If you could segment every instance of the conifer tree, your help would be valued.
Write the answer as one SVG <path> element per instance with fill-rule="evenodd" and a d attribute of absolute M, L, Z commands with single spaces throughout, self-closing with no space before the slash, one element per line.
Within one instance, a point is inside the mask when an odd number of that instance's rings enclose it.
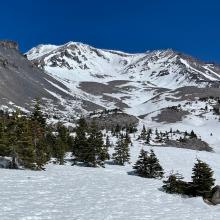
<path fill-rule="evenodd" d="M 48 157 L 48 149 L 45 143 L 45 136 L 46 124 L 46 120 L 41 110 L 40 103 L 40 102 L 37 98 L 36 103 L 36 104 L 30 118 L 31 118 L 30 125 L 32 133 L 32 139 L 35 151 L 35 157 L 37 168 L 38 169 L 43 169 L 43 167 L 47 161 Z"/>
<path fill-rule="evenodd" d="M 197 138 L 197 136 L 194 132 L 193 129 L 190 134 L 190 138 Z"/>
<path fill-rule="evenodd" d="M 148 169 L 147 165 L 148 165 L 147 161 L 148 157 L 148 152 L 143 149 L 141 149 L 139 156 L 137 161 L 133 167 L 134 171 L 135 169 L 135 174 L 136 172 L 139 176 L 144 177 L 148 175 Z"/>
<path fill-rule="evenodd" d="M 112 147 L 112 146 L 110 142 L 109 136 L 107 134 L 105 143 L 104 148 L 104 152 L 106 152 L 106 156 L 105 156 L 107 161 L 108 160 L 110 159 L 110 156 L 108 152 L 110 150 L 108 149 Z"/>
<path fill-rule="evenodd" d="M 32 136 L 31 131 L 29 127 L 28 122 L 27 120 L 23 120 L 25 121 L 21 122 L 23 127 L 22 130 L 21 135 L 18 141 L 17 149 L 16 150 L 18 159 L 19 159 L 25 168 L 34 169 L 36 168 L 36 157 L 32 140 Z"/>
<path fill-rule="evenodd" d="M 33 121 L 37 121 L 39 123 L 42 128 L 45 128 L 46 124 L 46 120 L 41 110 L 40 104 L 40 100 L 38 99 L 35 100 L 36 103 L 34 107 L 34 109 L 31 115 L 31 120 Z"/>
<path fill-rule="evenodd" d="M 213 177 L 213 172 L 209 165 L 202 161 L 198 159 L 194 166 L 192 170 L 192 182 L 195 194 L 193 195 L 204 195 L 209 192 L 214 184 L 215 180 Z"/>
<path fill-rule="evenodd" d="M 123 135 L 120 134 L 120 135 L 117 142 L 115 147 L 114 149 L 115 151 L 112 156 L 115 163 L 116 164 L 120 165 L 124 165 L 127 161 L 128 163 L 130 159 L 129 148 L 129 146 L 128 142 L 124 139 Z"/>
<path fill-rule="evenodd" d="M 0 156 L 9 156 L 10 152 L 10 150 L 8 144 L 7 128 L 6 120 L 4 116 L 3 115 L 0 119 Z"/>
<path fill-rule="evenodd" d="M 126 131 L 125 137 L 124 137 L 126 142 L 127 142 L 129 146 L 129 143 L 132 147 L 132 142 L 130 137 L 128 133 Z"/>
<path fill-rule="evenodd" d="M 102 133 L 97 127 L 97 126 L 94 121 L 93 121 L 89 130 L 89 133 L 87 149 L 85 152 L 85 162 L 89 165 L 96 167 L 97 166 L 104 166 L 104 161 L 107 159 L 108 155 L 107 149 L 106 149 L 103 141 L 103 137 Z"/>
<path fill-rule="evenodd" d="M 87 137 L 88 127 L 86 122 L 84 118 L 82 116 L 78 121 L 76 129 L 76 133 L 74 141 L 73 150 L 73 156 L 75 156 L 75 160 L 80 162 L 84 162 L 84 156 L 88 147 L 88 141 Z"/>
<path fill-rule="evenodd" d="M 109 136 L 107 134 L 105 144 L 108 149 L 111 148 L 111 145 Z"/>
<path fill-rule="evenodd" d="M 114 131 L 114 134 L 118 137 L 119 132 L 120 134 L 121 128 L 119 125 L 120 124 L 117 124 Z"/>
<path fill-rule="evenodd" d="M 162 187 L 165 192 L 169 193 L 182 194 L 186 193 L 186 190 L 188 187 L 186 182 L 182 181 L 183 180 L 183 176 L 181 174 L 177 173 L 173 174 L 173 173 L 169 175 L 168 179 L 163 181 L 164 185 Z"/>
<path fill-rule="evenodd" d="M 66 146 L 65 143 L 63 141 L 60 136 L 57 136 L 55 140 L 54 152 L 54 156 L 59 164 L 61 165 L 65 164 L 64 163 L 65 150 Z"/>
<path fill-rule="evenodd" d="M 162 178 L 164 173 L 163 174 L 163 169 L 159 163 L 159 161 L 156 156 L 153 150 L 151 150 L 149 154 L 148 152 L 142 149 L 140 153 L 138 161 L 135 164 L 133 168 L 134 168 L 136 173 L 141 176 L 143 177 L 150 178 Z"/>
<path fill-rule="evenodd" d="M 147 131 L 146 130 L 146 129 L 144 124 L 141 132 L 140 137 L 142 140 L 146 140 Z"/>
<path fill-rule="evenodd" d="M 147 133 L 145 143 L 148 144 L 150 143 L 151 133 L 150 132 L 150 128 Z"/>
<path fill-rule="evenodd" d="M 149 156 L 149 177 L 152 178 L 162 178 L 164 173 L 163 170 L 162 166 L 160 164 L 158 159 L 155 154 L 153 150 L 151 148 Z"/>

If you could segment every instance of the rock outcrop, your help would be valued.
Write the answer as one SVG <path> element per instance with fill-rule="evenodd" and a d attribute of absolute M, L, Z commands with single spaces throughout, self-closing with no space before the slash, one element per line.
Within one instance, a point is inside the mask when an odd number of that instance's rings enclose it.
<path fill-rule="evenodd" d="M 0 42 L 0 46 L 5 47 L 10 49 L 14 49 L 18 50 L 18 46 L 17 42 L 9 40 L 1 40 Z"/>
<path fill-rule="evenodd" d="M 212 189 L 211 194 L 211 198 L 209 200 L 211 203 L 215 205 L 220 204 L 220 186 L 218 185 L 217 185 Z"/>

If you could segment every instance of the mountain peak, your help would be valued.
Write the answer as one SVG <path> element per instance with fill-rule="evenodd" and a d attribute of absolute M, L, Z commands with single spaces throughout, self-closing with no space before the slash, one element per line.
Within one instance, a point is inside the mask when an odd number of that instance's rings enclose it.
<path fill-rule="evenodd" d="M 0 46 L 12 49 L 14 49 L 18 50 L 18 46 L 17 42 L 9 40 L 1 40 L 0 42 Z"/>

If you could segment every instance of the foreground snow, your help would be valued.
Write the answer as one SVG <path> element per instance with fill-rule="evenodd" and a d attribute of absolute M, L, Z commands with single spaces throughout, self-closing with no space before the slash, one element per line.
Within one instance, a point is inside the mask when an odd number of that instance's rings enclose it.
<path fill-rule="evenodd" d="M 183 198 L 177 195 L 170 195 L 160 191 L 159 189 L 162 185 L 162 180 L 158 180 L 146 179 L 126 174 L 132 170 L 131 165 L 123 167 L 112 165 L 107 165 L 105 169 L 99 168 L 91 168 L 72 166 L 68 166 L 48 165 L 45 172 L 20 171 L 0 169 L 1 174 L 0 185 L 1 200 L 0 201 L 0 219 L 3 220 L 33 220 L 46 219 L 61 220 L 71 219 L 90 220 L 100 220 L 121 219 L 128 220 L 165 219 L 169 220 L 178 219 L 219 219 L 220 215 L 220 206 L 209 206 L 203 202 L 202 198 Z M 219 154 L 202 152 L 199 153 L 195 151 L 171 148 L 162 148 L 159 147 L 154 149 L 162 164 L 168 174 L 172 169 L 177 170 L 182 173 L 189 180 L 192 166 L 197 156 L 211 165 L 215 172 L 215 178 L 220 182 Z M 135 161 L 141 147 L 135 144 L 131 149 L 132 157 L 132 161 Z"/>

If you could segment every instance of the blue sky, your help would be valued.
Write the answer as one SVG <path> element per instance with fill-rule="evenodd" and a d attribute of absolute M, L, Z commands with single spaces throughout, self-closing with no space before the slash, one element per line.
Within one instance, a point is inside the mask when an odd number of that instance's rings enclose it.
<path fill-rule="evenodd" d="M 208 61 L 216 61 L 220 63 L 220 1 L 216 0 L 110 0 L 9 0 L 5 1 L 1 1 L 1 11 L 0 16 L 1 24 L 0 39 L 12 39 L 18 41 L 22 51 L 25 51 L 41 43 L 62 44 L 68 41 L 78 41 L 90 44 L 96 47 L 103 48 L 116 49 L 131 52 L 140 52 L 148 50 L 164 48 L 172 48 L 192 55 Z"/>

